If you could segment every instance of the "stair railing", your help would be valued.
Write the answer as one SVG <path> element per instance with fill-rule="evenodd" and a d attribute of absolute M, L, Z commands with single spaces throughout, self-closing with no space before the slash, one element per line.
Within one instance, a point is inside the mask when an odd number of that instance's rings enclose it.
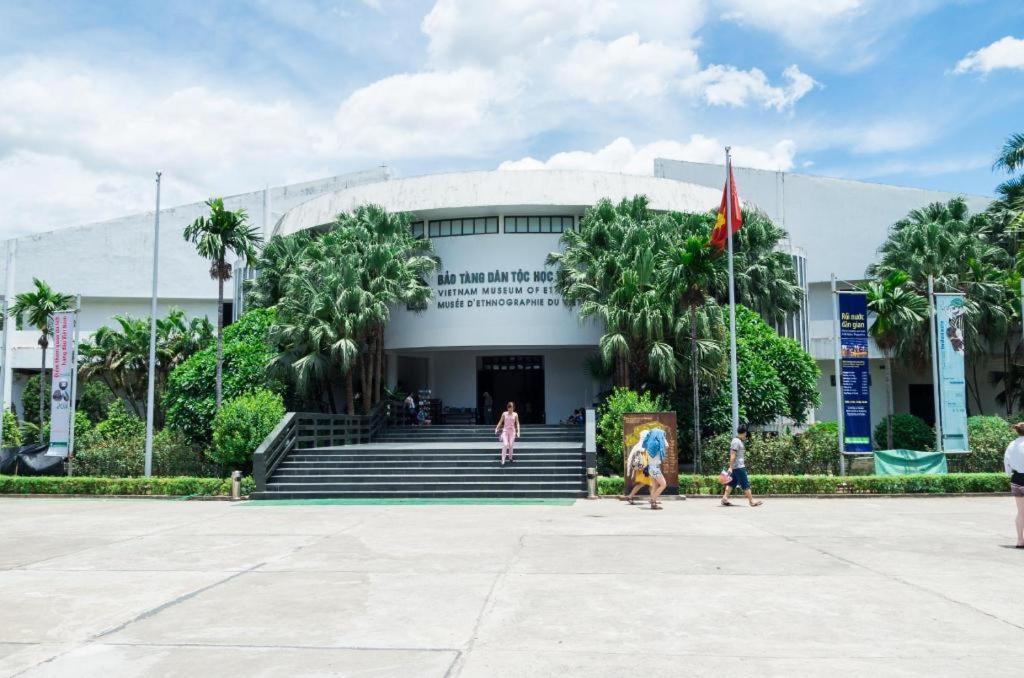
<path fill-rule="evenodd" d="M 318 447 L 332 447 L 368 443 L 385 431 L 388 425 L 388 402 L 380 402 L 366 415 L 333 414 L 298 412 L 287 412 L 280 422 L 255 451 L 253 461 L 253 471 L 257 493 L 266 492 L 266 483 L 280 463 L 293 451 Z"/>

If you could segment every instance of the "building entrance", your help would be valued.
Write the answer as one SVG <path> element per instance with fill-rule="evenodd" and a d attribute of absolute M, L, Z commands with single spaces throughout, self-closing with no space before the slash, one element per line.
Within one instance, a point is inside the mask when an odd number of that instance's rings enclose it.
<path fill-rule="evenodd" d="M 513 401 L 522 424 L 546 424 L 544 395 L 545 391 L 544 366 L 543 356 L 535 355 L 523 356 L 486 356 L 477 359 L 477 405 L 482 423 L 494 425 L 508 402 Z M 492 397 L 493 407 L 488 421 L 483 395 L 486 391 Z"/>

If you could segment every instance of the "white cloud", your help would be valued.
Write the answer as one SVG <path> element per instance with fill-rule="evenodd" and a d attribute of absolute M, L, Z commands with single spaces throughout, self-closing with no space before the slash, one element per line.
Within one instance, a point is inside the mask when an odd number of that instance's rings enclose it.
<path fill-rule="evenodd" d="M 694 133 L 687 141 L 661 140 L 637 147 L 627 138 L 621 136 L 597 151 L 573 151 L 556 153 L 544 161 L 529 157 L 514 161 L 505 161 L 499 165 L 498 170 L 575 169 L 594 170 L 644 175 L 652 175 L 655 158 L 662 158 L 720 164 L 724 163 L 724 144 L 717 139 Z M 734 162 L 739 166 L 772 170 L 790 170 L 794 165 L 795 145 L 791 140 L 782 140 L 768 147 L 732 146 Z"/>
<path fill-rule="evenodd" d="M 997 69 L 1024 69 L 1024 39 L 1018 39 L 1011 36 L 1007 36 L 980 49 L 971 52 L 957 63 L 954 69 L 954 73 L 961 74 L 972 72 L 986 74 Z"/>
<path fill-rule="evenodd" d="M 450 71 L 432 71 L 391 76 L 356 91 L 341 104 L 335 119 L 339 144 L 355 154 L 391 157 L 477 153 L 484 147 L 501 144 L 515 134 L 513 122 L 506 117 L 501 105 L 515 97 L 514 83 L 500 82 L 494 73 L 476 68 L 462 68 Z"/>
<path fill-rule="evenodd" d="M 567 59 L 556 68 L 556 77 L 564 92 L 595 103 L 644 97 L 656 97 L 663 94 L 676 77 L 695 71 L 699 65 L 697 55 L 690 50 L 667 45 L 660 42 L 641 42 L 638 34 L 634 33 L 609 42 L 586 40 L 577 43 L 569 53 Z"/>
<path fill-rule="evenodd" d="M 952 0 L 902 0 L 895 2 L 888 0 L 712 0 L 721 17 L 745 27 L 761 30 L 777 35 L 790 46 L 824 60 L 841 69 L 856 69 L 874 61 L 899 39 L 898 28 L 906 22 L 945 4 L 949 4 Z"/>
<path fill-rule="evenodd" d="M 782 86 L 772 86 L 761 69 L 740 70 L 732 66 L 712 65 L 685 79 L 683 83 L 684 90 L 692 92 L 701 97 L 708 105 L 742 107 L 751 102 L 780 111 L 792 107 L 795 103 L 819 84 L 812 77 L 802 72 L 795 64 L 784 69 L 783 76 L 788 83 Z"/>

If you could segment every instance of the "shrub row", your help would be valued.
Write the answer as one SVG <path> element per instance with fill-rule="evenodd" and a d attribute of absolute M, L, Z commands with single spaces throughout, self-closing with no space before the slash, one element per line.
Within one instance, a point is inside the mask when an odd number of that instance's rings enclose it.
<path fill-rule="evenodd" d="M 231 484 L 230 479 L 187 477 L 118 478 L 78 476 L 6 476 L 0 476 L 0 494 L 67 494 L 100 495 L 167 496 L 230 496 Z M 246 495 L 254 491 L 255 485 L 252 477 L 244 477 L 242 483 L 242 494 Z"/>
<path fill-rule="evenodd" d="M 1004 473 L 955 473 L 944 475 L 862 476 L 818 476 L 750 475 L 751 490 L 757 495 L 778 494 L 846 494 L 995 493 L 1009 492 L 1009 479 Z M 683 494 L 718 494 L 722 489 L 717 476 L 701 476 L 679 475 L 679 491 Z M 623 493 L 624 481 L 621 476 L 598 477 L 598 493 L 602 495 L 615 495 Z"/>

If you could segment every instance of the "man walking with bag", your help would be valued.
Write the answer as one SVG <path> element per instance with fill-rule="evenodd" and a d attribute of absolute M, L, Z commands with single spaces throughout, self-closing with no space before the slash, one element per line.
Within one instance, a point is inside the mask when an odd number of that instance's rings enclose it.
<path fill-rule="evenodd" d="M 738 427 L 736 436 L 732 440 L 730 446 L 728 474 L 731 478 L 727 483 L 720 503 L 724 506 L 733 506 L 729 499 L 732 490 L 738 486 L 742 489 L 751 507 L 762 506 L 762 501 L 753 499 L 745 464 L 745 446 L 744 442 L 748 433 L 746 425 L 742 424 Z"/>

